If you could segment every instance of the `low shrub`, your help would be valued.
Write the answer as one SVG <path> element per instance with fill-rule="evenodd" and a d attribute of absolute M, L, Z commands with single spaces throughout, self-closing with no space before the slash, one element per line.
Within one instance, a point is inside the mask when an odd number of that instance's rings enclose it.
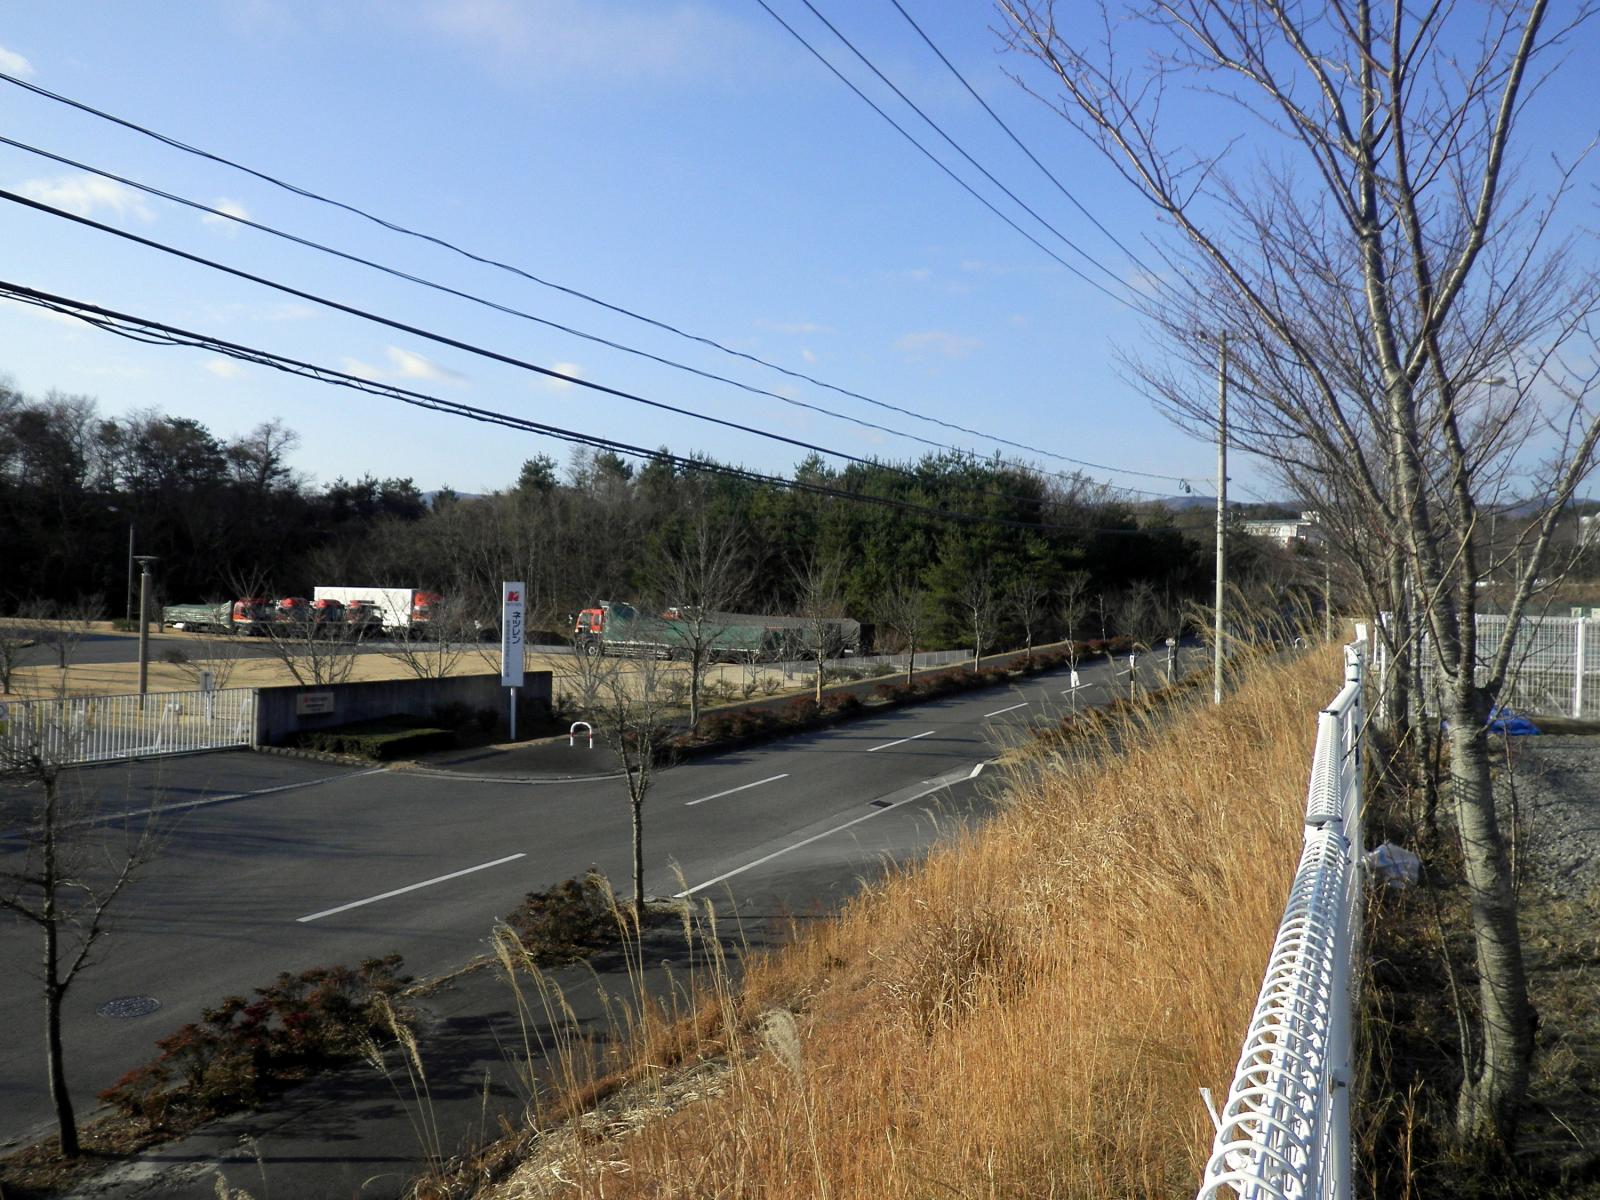
<path fill-rule="evenodd" d="M 300 731 L 291 737 L 289 745 L 322 753 L 347 755 L 382 761 L 454 747 L 458 742 L 455 729 L 421 724 L 416 718 L 398 716 L 325 729 Z"/>
<path fill-rule="evenodd" d="M 558 965 L 581 957 L 588 951 L 614 940 L 618 931 L 611 888 L 604 874 L 592 867 L 587 871 L 547 889 L 528 893 L 518 907 L 505 917 L 505 924 L 515 931 L 522 945 L 539 965 Z"/>
<path fill-rule="evenodd" d="M 358 966 L 315 967 L 297 974 L 282 972 L 273 983 L 257 989 L 254 1001 L 233 995 L 214 1008 L 204 1010 L 201 1022 L 186 1024 L 155 1043 L 161 1052 L 155 1060 L 129 1071 L 98 1097 L 124 1114 L 153 1128 L 162 1125 L 177 1107 L 196 1117 L 217 1115 L 252 1105 L 268 1094 L 317 1070 L 359 1057 L 369 1041 L 386 1036 L 394 998 L 409 979 L 400 975 L 401 959 L 398 954 L 364 961 Z"/>
<path fill-rule="evenodd" d="M 795 696 L 785 703 L 782 710 L 783 719 L 790 725 L 803 725 L 812 723 L 817 719 L 820 709 L 815 699 L 811 696 Z"/>
<path fill-rule="evenodd" d="M 836 693 L 825 696 L 822 711 L 829 714 L 847 715 L 859 712 L 863 707 L 863 702 L 860 697 L 852 693 Z"/>

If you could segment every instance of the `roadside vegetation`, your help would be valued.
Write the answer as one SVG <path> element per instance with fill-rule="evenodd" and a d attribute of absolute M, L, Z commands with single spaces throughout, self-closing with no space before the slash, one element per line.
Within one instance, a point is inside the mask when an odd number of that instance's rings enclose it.
<path fill-rule="evenodd" d="M 1192 1189 L 1212 1136 L 1197 1088 L 1226 1089 L 1295 864 L 1317 712 L 1340 677 L 1335 653 L 1322 650 L 1292 661 L 1262 657 L 1241 668 L 1238 690 L 1221 708 L 1174 698 L 1180 709 L 1128 704 L 1097 733 L 1038 747 L 1006 776 L 997 815 L 977 828 L 957 827 L 921 865 L 891 869 L 830 920 L 813 924 L 788 948 L 733 966 L 719 959 L 717 918 L 709 903 L 687 908 L 683 923 L 703 950 L 686 999 L 646 1003 L 623 1019 L 621 1058 L 556 1034 L 530 1128 L 462 1166 L 460 1173 L 418 1183 L 417 1195 L 600 1196 L 727 1194 L 772 1196 L 1173 1195 Z M 547 1017 L 565 1007 L 541 972 L 507 948 L 501 957 L 516 978 L 535 974 Z"/>

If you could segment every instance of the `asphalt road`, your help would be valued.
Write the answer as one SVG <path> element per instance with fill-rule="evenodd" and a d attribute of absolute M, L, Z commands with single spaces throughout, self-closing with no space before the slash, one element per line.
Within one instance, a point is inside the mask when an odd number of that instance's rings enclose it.
<path fill-rule="evenodd" d="M 482 949 L 493 924 L 526 894 L 596 865 L 627 893 L 630 869 L 628 808 L 621 780 L 605 778 L 532 784 L 469 776 L 441 777 L 390 770 L 362 770 L 240 752 L 80 770 L 71 777 L 87 815 L 161 806 L 162 851 L 118 904 L 113 932 L 67 998 L 65 1017 L 68 1077 L 81 1114 L 93 1111 L 95 1093 L 153 1054 L 153 1041 L 231 993 L 247 993 L 278 973 L 400 951 L 413 975 L 446 972 Z M 913 854 L 936 837 L 935 810 L 966 812 L 983 806 L 981 787 L 969 779 L 1011 729 L 1067 710 L 1064 672 L 911 708 L 662 770 L 646 804 L 647 893 L 717 895 L 753 917 L 834 907 L 876 853 Z M 51 1112 L 44 1080 L 38 932 L 17 922 L 0 922 L 0 1012 L 10 1033 L 0 1044 L 0 1144 L 43 1129 Z M 97 1015 L 106 1002 L 129 996 L 152 997 L 160 1009 L 129 1020 Z M 92 846 L 115 853 L 127 822 L 103 818 L 82 831 Z M 1079 705 L 1104 699 L 1108 666 L 1085 667 Z M 0 828 L 13 824 L 21 798 L 0 793 Z M 20 851 L 0 833 L 0 868 L 16 865 Z"/>

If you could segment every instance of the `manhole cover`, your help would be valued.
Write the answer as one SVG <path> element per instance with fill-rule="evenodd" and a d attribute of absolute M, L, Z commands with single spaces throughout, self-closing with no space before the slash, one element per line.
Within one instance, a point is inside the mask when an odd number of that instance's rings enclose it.
<path fill-rule="evenodd" d="M 153 1012 L 160 1008 L 160 1001 L 150 996 L 128 996 L 113 999 L 100 1006 L 97 1011 L 100 1016 L 114 1018 L 133 1018 L 143 1016 Z"/>

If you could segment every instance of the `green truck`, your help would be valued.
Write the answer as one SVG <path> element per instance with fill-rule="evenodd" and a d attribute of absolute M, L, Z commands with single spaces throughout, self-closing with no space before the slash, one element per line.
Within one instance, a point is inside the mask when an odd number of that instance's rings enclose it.
<path fill-rule="evenodd" d="M 648 656 L 686 659 L 691 656 L 697 632 L 708 641 L 709 657 L 715 661 L 778 661 L 807 657 L 818 634 L 815 622 L 804 618 L 728 613 L 715 613 L 698 623 L 681 609 L 670 609 L 659 615 L 643 613 L 628 603 L 602 601 L 599 606 L 578 612 L 573 631 L 575 643 L 588 655 Z M 859 648 L 862 626 L 853 620 L 837 619 L 826 622 L 822 629 L 829 657 L 855 653 Z"/>
<path fill-rule="evenodd" d="M 168 605 L 162 609 L 161 622 L 163 626 L 185 631 L 258 633 L 273 619 L 271 605 L 266 600 L 237 600 L 212 603 Z"/>

